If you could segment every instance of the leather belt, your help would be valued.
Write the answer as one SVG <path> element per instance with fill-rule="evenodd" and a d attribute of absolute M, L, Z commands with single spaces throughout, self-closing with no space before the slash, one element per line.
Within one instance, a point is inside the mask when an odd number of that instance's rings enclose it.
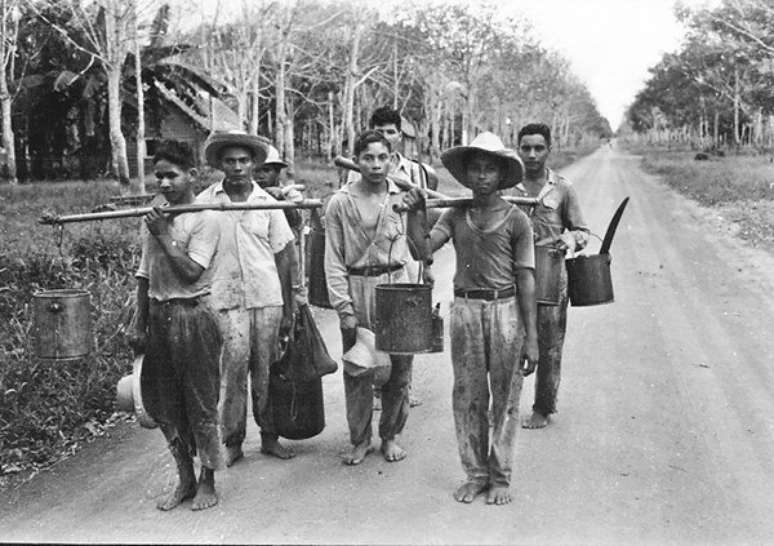
<path fill-rule="evenodd" d="M 346 272 L 350 275 L 355 276 L 360 276 L 373 277 L 397 271 L 405 267 L 401 264 L 388 266 L 370 266 L 359 268 L 348 267 Z"/>
<path fill-rule="evenodd" d="M 454 297 L 461 297 L 469 299 L 480 299 L 490 301 L 510 298 L 516 295 L 516 291 L 514 287 L 511 287 L 500 290 L 488 289 L 478 289 L 470 290 L 454 289 Z"/>
<path fill-rule="evenodd" d="M 168 300 L 161 301 L 154 298 L 150 298 L 150 302 L 155 305 L 164 306 L 179 304 L 179 305 L 190 306 L 192 307 L 197 305 L 201 302 L 198 296 L 193 298 L 172 298 Z"/>

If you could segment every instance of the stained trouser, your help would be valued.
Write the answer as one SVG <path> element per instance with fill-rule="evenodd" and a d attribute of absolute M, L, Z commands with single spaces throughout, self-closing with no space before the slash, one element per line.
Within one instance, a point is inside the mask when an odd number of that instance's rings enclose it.
<path fill-rule="evenodd" d="M 202 465 L 211 469 L 219 469 L 224 465 L 218 428 L 219 362 L 222 340 L 214 314 L 197 299 L 162 302 L 150 299 L 148 319 L 148 341 L 143 361 L 142 382 L 143 403 L 149 414 L 159 425 L 173 453 L 184 451 L 192 456 L 198 454 Z"/>
<path fill-rule="evenodd" d="M 566 270 L 562 263 L 560 282 L 560 298 L 558 306 L 538 305 L 537 319 L 539 358 L 536 374 L 535 387 L 535 400 L 533 406 L 533 411 L 545 416 L 556 412 L 557 395 L 561 377 L 561 368 L 562 352 L 566 329 L 568 300 L 567 281 Z"/>
<path fill-rule="evenodd" d="M 456 297 L 452 306 L 450 332 L 454 383 L 452 397 L 454 420 L 460 458 L 468 481 L 484 484 L 508 486 L 511 478 L 516 437 L 519 426 L 519 401 L 523 379 L 518 364 L 525 335 L 519 308 L 515 297 L 492 301 Z M 491 384 L 492 428 L 490 446 L 490 425 L 488 415 Z"/>
<path fill-rule="evenodd" d="M 283 310 L 281 306 L 245 309 L 239 308 L 218 311 L 217 316 L 224 339 L 223 353 L 221 358 L 220 419 L 221 435 L 225 446 L 240 446 L 244 440 L 246 432 L 246 425 L 248 382 L 249 375 L 254 420 L 261 430 L 262 436 L 276 437 L 269 405 L 269 377 L 270 365 L 277 359 L 279 344 L 278 336 Z"/>
<path fill-rule="evenodd" d="M 407 421 L 409 410 L 409 387 L 411 376 L 413 359 L 413 355 L 390 355 L 391 367 L 389 378 L 381 387 L 382 409 L 379 425 L 379 435 L 382 440 L 391 440 L 401 433 Z M 357 376 L 352 376 L 345 371 L 344 377 L 347 417 L 350 434 L 350 440 L 353 445 L 358 445 L 372 438 L 372 424 L 374 385 L 374 371 L 369 371 Z M 376 276 L 349 276 L 349 290 L 359 327 L 372 329 L 375 310 L 375 287 L 379 284 L 394 282 L 407 282 L 403 270 L 395 273 Z M 355 343 L 352 332 L 342 331 L 344 353 Z"/>

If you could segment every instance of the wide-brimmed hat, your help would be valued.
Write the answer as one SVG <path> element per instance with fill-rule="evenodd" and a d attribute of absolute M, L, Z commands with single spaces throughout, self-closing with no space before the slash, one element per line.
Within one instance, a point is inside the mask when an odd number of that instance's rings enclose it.
<path fill-rule="evenodd" d="M 208 165 L 215 168 L 220 168 L 218 157 L 221 150 L 226 147 L 242 147 L 251 151 L 254 163 L 257 166 L 263 163 L 266 158 L 270 144 L 268 140 L 263 137 L 255 135 L 249 135 L 243 131 L 234 130 L 225 132 L 217 132 L 210 135 L 205 142 L 204 147 L 205 158 Z"/>
<path fill-rule="evenodd" d="M 268 145 L 268 149 L 267 153 L 266 158 L 263 162 L 263 165 L 275 165 L 281 168 L 285 168 L 289 165 L 281 159 L 278 151 L 273 145 Z"/>
<path fill-rule="evenodd" d="M 389 354 L 375 349 L 375 334 L 371 330 L 361 327 L 357 327 L 356 332 L 356 343 L 342 357 L 346 370 L 349 375 L 356 376 L 373 369 L 392 366 Z"/>
<path fill-rule="evenodd" d="M 142 401 L 141 382 L 142 366 L 144 355 L 138 355 L 133 362 L 133 371 L 131 375 L 127 375 L 121 378 L 118 383 L 116 389 L 117 391 L 116 406 L 119 411 L 134 412 L 138 421 L 142 427 L 151 429 L 159 426 L 156 422 L 146 411 Z"/>
<path fill-rule="evenodd" d="M 492 132 L 484 132 L 478 135 L 468 146 L 458 146 L 444 151 L 441 155 L 441 161 L 453 177 L 462 184 L 469 188 L 467 177 L 467 162 L 472 152 L 483 152 L 505 160 L 507 167 L 506 173 L 498 189 L 504 189 L 512 187 L 522 181 L 524 170 L 523 163 L 515 151 L 505 147 L 501 139 Z"/>

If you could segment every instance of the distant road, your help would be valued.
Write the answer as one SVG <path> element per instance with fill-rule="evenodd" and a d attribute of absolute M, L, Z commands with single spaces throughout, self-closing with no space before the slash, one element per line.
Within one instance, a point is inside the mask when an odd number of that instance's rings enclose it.
<path fill-rule="evenodd" d="M 217 476 L 222 503 L 212 510 L 194 514 L 185 506 L 170 513 L 157 512 L 155 502 L 174 482 L 174 469 L 160 432 L 125 426 L 5 497 L 0 503 L 0 539 L 6 541 L 89 541 L 456 544 L 463 543 L 651 543 L 745 543 L 774 541 L 774 337 L 770 333 L 774 312 L 774 258 L 729 239 L 717 225 L 717 219 L 641 172 L 636 158 L 606 147 L 564 171 L 576 184 L 593 231 L 601 236 L 614 210 L 625 195 L 631 198 L 612 249 L 615 304 L 571 309 L 558 416 L 548 430 L 520 432 L 514 504 L 502 507 L 456 504 L 450 495 L 462 478 L 452 424 L 449 353 L 416 358 L 415 391 L 425 404 L 413 409 L 403 441 L 410 455 L 403 463 L 387 463 L 375 455 L 354 469 L 341 465 L 338 455 L 347 445 L 341 372 L 325 378 L 327 428 L 317 438 L 293 443 L 298 456 L 288 463 L 260 455 L 256 427 L 248 428 L 247 459 Z M 434 294 L 447 312 L 454 251 L 443 248 L 434 267 L 439 280 Z M 341 355 L 336 318 L 331 311 L 315 310 L 332 355 Z M 532 402 L 533 378 L 526 381 L 521 407 L 526 413 Z"/>

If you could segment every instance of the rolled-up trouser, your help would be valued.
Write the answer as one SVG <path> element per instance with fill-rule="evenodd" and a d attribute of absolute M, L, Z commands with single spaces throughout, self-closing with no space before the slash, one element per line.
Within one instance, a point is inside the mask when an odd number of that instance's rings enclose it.
<path fill-rule="evenodd" d="M 535 385 L 535 399 L 533 407 L 533 411 L 545 416 L 556 412 L 557 395 L 561 377 L 561 368 L 562 352 L 566 329 L 568 300 L 567 279 L 566 269 L 562 266 L 559 306 L 538 305 L 537 320 L 539 355 L 539 362 L 537 367 Z"/>
<path fill-rule="evenodd" d="M 391 440 L 401 433 L 407 421 L 409 410 L 409 386 L 411 378 L 413 355 L 390 355 L 391 369 L 389 378 L 381 387 L 382 410 L 379 425 L 379 435 L 382 440 Z M 359 445 L 372 437 L 372 423 L 374 387 L 374 371 L 370 371 L 353 377 L 344 370 L 344 377 L 347 417 L 350 434 L 350 440 L 353 445 Z M 389 274 L 371 277 L 361 276 L 349 276 L 349 290 L 358 323 L 361 327 L 373 329 L 373 321 L 375 314 L 375 287 L 380 284 L 402 282 L 408 282 L 403 270 Z M 343 334 L 343 352 L 347 351 L 354 343 L 354 338 L 349 339 Z"/>
<path fill-rule="evenodd" d="M 274 424 L 271 416 L 269 402 L 269 376 L 270 366 L 278 358 L 279 330 L 283 312 L 281 305 L 269 307 L 245 309 L 239 308 L 219 311 L 217 315 L 224 341 L 221 369 L 220 403 L 219 407 L 221 434 L 224 443 L 228 446 L 238 446 L 244 441 L 246 430 L 248 383 L 249 374 L 254 420 L 261 429 L 262 435 L 275 435 Z"/>
<path fill-rule="evenodd" d="M 143 402 L 150 416 L 158 422 L 173 452 L 181 445 L 192 455 L 198 453 L 202 465 L 212 469 L 222 468 L 223 462 L 218 426 L 219 364 L 222 339 L 215 316 L 206 305 L 196 300 L 174 300 L 167 302 L 150 301 L 148 321 L 148 341 L 142 369 L 142 390 Z"/>
<path fill-rule="evenodd" d="M 456 297 L 451 309 L 451 352 L 454 375 L 454 382 L 452 398 L 455 427 L 461 461 L 468 480 L 484 484 L 509 485 L 511 476 L 516 437 L 519 426 L 519 401 L 523 379 L 518 364 L 525 336 L 523 323 L 516 298 L 489 301 Z M 491 388 L 492 405 L 491 444 L 490 448 L 490 425 L 488 415 Z"/>

